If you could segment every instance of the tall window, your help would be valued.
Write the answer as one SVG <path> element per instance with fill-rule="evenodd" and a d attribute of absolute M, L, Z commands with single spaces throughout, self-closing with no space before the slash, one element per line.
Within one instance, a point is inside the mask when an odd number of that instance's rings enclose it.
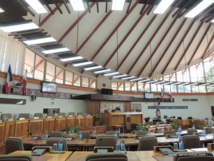
<path fill-rule="evenodd" d="M 92 88 L 96 88 L 96 80 L 94 79 L 90 79 L 89 82 L 89 87 Z"/>
<path fill-rule="evenodd" d="M 46 68 L 46 72 L 45 81 L 54 82 L 55 82 L 55 65 L 49 62 L 47 62 Z"/>
<path fill-rule="evenodd" d="M 33 78 L 34 73 L 35 59 L 35 53 L 34 53 L 28 49 L 26 49 L 25 60 L 24 70 L 28 69 L 27 70 L 28 72 L 27 77 L 32 78 Z"/>
<path fill-rule="evenodd" d="M 66 71 L 65 74 L 65 84 L 72 85 L 73 79 L 73 73 L 72 73 L 68 71 Z"/>
<path fill-rule="evenodd" d="M 37 55 L 36 54 L 36 58 L 34 70 L 34 77 L 35 79 L 44 80 L 44 74 L 45 60 L 39 56 Z"/>
<path fill-rule="evenodd" d="M 58 83 L 63 84 L 64 74 L 64 70 L 61 68 L 57 66 L 56 69 L 55 82 Z"/>
<path fill-rule="evenodd" d="M 89 78 L 85 77 L 82 77 L 82 87 L 89 87 Z"/>
<path fill-rule="evenodd" d="M 74 74 L 73 85 L 76 86 L 80 86 L 80 78 L 82 77 L 78 76 L 80 75 Z"/>

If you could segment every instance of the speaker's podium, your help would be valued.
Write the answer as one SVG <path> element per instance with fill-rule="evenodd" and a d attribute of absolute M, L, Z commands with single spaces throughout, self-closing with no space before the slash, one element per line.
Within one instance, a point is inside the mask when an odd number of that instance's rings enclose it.
<path fill-rule="evenodd" d="M 108 126 L 108 130 L 115 130 L 115 127 L 117 127 L 117 125 L 125 125 L 126 130 L 127 129 L 131 129 L 131 124 L 136 124 L 143 123 L 143 113 L 141 112 L 114 112 L 110 113 L 101 113 L 102 117 L 102 124 L 104 124 Z"/>

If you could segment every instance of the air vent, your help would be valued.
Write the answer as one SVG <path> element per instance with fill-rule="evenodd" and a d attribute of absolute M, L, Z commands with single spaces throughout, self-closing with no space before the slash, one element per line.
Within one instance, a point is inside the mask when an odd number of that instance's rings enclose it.
<path fill-rule="evenodd" d="M 197 102 L 199 100 L 197 99 L 182 99 L 183 102 Z"/>

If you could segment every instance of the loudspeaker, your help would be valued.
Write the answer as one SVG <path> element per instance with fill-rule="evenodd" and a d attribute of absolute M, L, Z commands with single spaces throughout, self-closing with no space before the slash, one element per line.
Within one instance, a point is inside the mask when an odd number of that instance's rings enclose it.
<path fill-rule="evenodd" d="M 101 90 L 101 94 L 112 95 L 113 94 L 113 90 L 111 89 L 102 88 Z"/>

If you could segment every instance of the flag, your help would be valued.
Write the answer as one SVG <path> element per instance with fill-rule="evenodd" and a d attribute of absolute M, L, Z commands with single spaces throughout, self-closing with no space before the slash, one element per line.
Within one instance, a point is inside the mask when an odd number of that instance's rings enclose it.
<path fill-rule="evenodd" d="M 22 78 L 21 82 L 23 85 L 23 95 L 27 95 L 27 88 L 26 90 L 27 82 L 27 68 Z"/>
<path fill-rule="evenodd" d="M 11 66 L 9 65 L 7 76 L 6 80 L 5 89 L 5 93 L 8 94 L 9 94 L 9 83 L 14 81 L 13 78 L 12 71 L 11 70 Z"/>
<path fill-rule="evenodd" d="M 170 101 L 172 102 L 173 101 L 172 96 L 171 90 L 170 92 L 169 90 Z"/>
<path fill-rule="evenodd" d="M 161 99 L 163 103 L 164 101 L 164 91 L 162 87 L 161 89 Z"/>

